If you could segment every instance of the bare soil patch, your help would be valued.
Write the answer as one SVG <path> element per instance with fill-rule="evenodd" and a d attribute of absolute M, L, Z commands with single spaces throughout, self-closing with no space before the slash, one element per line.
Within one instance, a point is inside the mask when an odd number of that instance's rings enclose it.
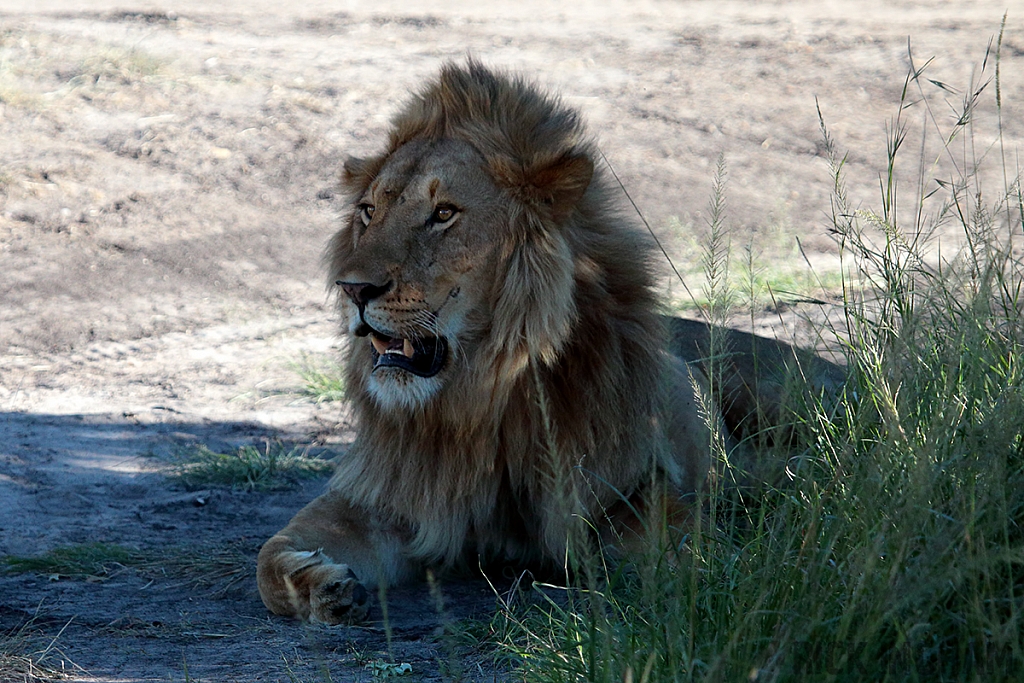
<path fill-rule="evenodd" d="M 323 486 L 322 478 L 285 491 L 248 492 L 215 487 L 199 497 L 166 476 L 189 443 L 222 450 L 273 440 L 342 452 L 352 433 L 342 407 L 300 400 L 296 363 L 331 358 L 337 343 L 318 262 L 337 215 L 336 179 L 343 157 L 376 148 L 398 103 L 445 59 L 472 54 L 490 64 L 524 70 L 581 108 L 619 176 L 689 278 L 717 158 L 724 154 L 728 168 L 728 213 L 736 247 L 751 243 L 773 271 L 807 271 L 803 254 L 822 274 L 837 268 L 837 252 L 827 232 L 829 182 L 814 101 L 847 157 L 853 202 L 875 203 L 879 170 L 884 167 L 886 133 L 908 70 L 908 37 L 918 65 L 935 56 L 928 75 L 958 89 L 992 77 L 979 68 L 1006 8 L 996 2 L 639 2 L 582 0 L 563 10 L 542 2 L 454 3 L 427 12 L 411 3 L 388 1 L 367 9 L 351 3 L 189 2 L 174 3 L 49 0 L 0 3 L 0 556 L 35 556 L 66 546 L 104 542 L 164 557 L 165 564 L 111 566 L 92 578 L 34 573 L 0 575 L 0 634 L 26 626 L 36 651 L 56 639 L 48 664 L 81 681 L 239 680 L 372 680 L 374 662 L 410 663 L 414 680 L 504 678 L 508 671 L 484 653 L 442 635 L 444 623 L 472 631 L 494 614 L 495 595 L 482 580 L 445 581 L 442 611 L 424 585 L 391 593 L 388 637 L 382 620 L 361 628 L 313 629 L 269 616 L 258 599 L 252 574 L 258 546 Z M 1024 134 L 1024 17 L 1010 14 L 1000 57 L 1003 139 L 1009 149 L 1020 149 Z M 806 306 L 768 312 L 750 325 L 793 332 L 799 316 L 828 313 Z M 996 130 L 994 105 L 976 110 L 979 129 Z M 926 177 L 942 177 L 947 159 L 926 156 Z M 940 118 L 953 115 L 937 89 L 928 99 Z M 210 559 L 222 573 L 175 560 L 192 556 Z M 0 681 L 25 679 L 0 659 Z M 917 167 L 899 170 L 901 182 L 916 183 Z M 988 139 L 979 141 L 978 156 L 995 155 Z M 1001 171 L 988 165 L 993 187 L 1001 187 Z M 229 550 L 235 565 L 216 565 Z M 962 91 L 943 94 L 958 105 Z"/>

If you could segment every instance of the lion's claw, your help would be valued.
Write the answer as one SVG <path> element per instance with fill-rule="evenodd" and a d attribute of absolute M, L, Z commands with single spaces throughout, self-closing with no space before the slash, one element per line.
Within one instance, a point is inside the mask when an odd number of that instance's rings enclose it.
<path fill-rule="evenodd" d="M 357 623 L 366 619 L 369 612 L 369 595 L 367 590 L 357 579 L 352 571 L 345 568 L 345 577 L 325 583 L 313 588 L 310 597 L 311 618 L 319 622 L 332 625 Z"/>

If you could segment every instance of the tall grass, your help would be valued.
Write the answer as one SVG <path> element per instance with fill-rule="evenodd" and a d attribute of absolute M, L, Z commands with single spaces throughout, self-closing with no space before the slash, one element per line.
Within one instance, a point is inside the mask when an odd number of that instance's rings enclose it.
<path fill-rule="evenodd" d="M 539 682 L 774 681 L 1017 681 L 1024 670 L 1024 383 L 1024 268 L 1013 252 L 1023 230 L 1020 170 L 1006 168 L 999 121 L 991 145 L 975 127 L 978 111 L 996 90 L 996 114 L 1002 114 L 998 78 L 972 85 L 963 96 L 951 128 L 928 108 L 925 125 L 940 132 L 941 144 L 932 164 L 923 145 L 916 165 L 922 177 L 910 194 L 898 182 L 908 131 L 905 112 L 928 106 L 928 88 L 954 89 L 923 76 L 926 66 L 912 66 L 889 135 L 879 211 L 854 210 L 846 195 L 844 162 L 823 122 L 822 129 L 833 182 L 832 225 L 844 262 L 844 319 L 831 329 L 848 359 L 849 381 L 832 405 L 809 404 L 800 416 L 806 442 L 777 456 L 790 459 L 793 482 L 750 499 L 726 490 L 711 493 L 708 510 L 736 510 L 690 533 L 688 551 L 670 560 L 655 549 L 640 570 L 605 573 L 598 582 L 582 571 L 579 587 L 560 589 L 561 598 L 528 608 L 506 608 L 494 625 L 502 651 L 520 662 L 522 680 Z M 1003 186 L 990 196 L 978 170 L 985 161 L 1004 165 Z M 957 230 L 963 245 L 955 254 L 938 254 L 928 237 Z M 998 65 L 998 45 L 984 57 L 982 77 Z"/>

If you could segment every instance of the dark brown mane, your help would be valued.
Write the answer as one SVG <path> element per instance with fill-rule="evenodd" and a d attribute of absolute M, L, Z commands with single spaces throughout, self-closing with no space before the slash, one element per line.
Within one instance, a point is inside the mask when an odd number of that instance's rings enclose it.
<path fill-rule="evenodd" d="M 401 113 L 393 118 L 389 153 L 417 137 L 434 140 L 448 137 L 470 141 L 487 159 L 503 159 L 518 165 L 527 171 L 547 165 L 564 156 L 590 152 L 591 148 L 577 111 L 563 105 L 559 98 L 545 93 L 521 77 L 493 71 L 470 59 L 464 67 L 449 63 L 443 67 L 438 77 L 409 102 Z"/>
<path fill-rule="evenodd" d="M 578 112 L 519 77 L 494 72 L 471 60 L 465 66 L 449 64 L 394 119 L 387 149 L 381 156 L 347 166 L 347 179 L 354 196 L 364 192 L 392 153 L 413 141 L 458 138 L 477 148 L 512 208 L 511 223 L 503 227 L 505 260 L 495 277 L 489 332 L 476 351 L 473 363 L 416 414 L 381 411 L 364 389 L 365 371 L 350 362 L 348 382 L 360 424 L 360 436 L 335 476 L 334 485 L 359 504 L 391 511 L 397 522 L 412 520 L 413 550 L 429 560 L 455 561 L 471 538 L 483 553 L 500 552 L 508 534 L 505 506 L 523 509 L 542 538 L 532 544 L 531 552 L 556 557 L 566 539 L 565 506 L 552 504 L 552 442 L 560 459 L 575 466 L 590 513 L 641 487 L 655 467 L 673 471 L 657 417 L 667 373 L 664 335 L 652 289 L 650 246 L 631 221 L 612 208 L 616 191 L 607 186 Z"/>

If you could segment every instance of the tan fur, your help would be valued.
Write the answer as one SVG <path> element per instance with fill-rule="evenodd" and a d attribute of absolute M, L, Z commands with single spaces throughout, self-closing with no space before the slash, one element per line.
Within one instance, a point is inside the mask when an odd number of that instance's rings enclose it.
<path fill-rule="evenodd" d="M 378 156 L 347 161 L 344 174 L 352 209 L 325 255 L 331 282 L 340 284 L 339 311 L 351 338 L 347 352 L 346 385 L 359 422 L 359 437 L 339 463 L 328 492 L 301 511 L 260 553 L 258 583 L 264 602 L 273 612 L 329 623 L 362 619 L 366 613 L 365 587 L 422 576 L 424 569 L 495 560 L 561 565 L 578 520 L 591 520 L 610 539 L 610 529 L 638 529 L 634 511 L 677 501 L 699 488 L 709 468 L 711 435 L 697 403 L 708 391 L 701 368 L 705 353 L 693 334 L 672 340 L 652 289 L 652 252 L 595 163 L 597 155 L 575 112 L 519 78 L 495 73 L 472 61 L 464 66 L 450 65 L 395 117 L 387 148 Z M 374 366 L 375 352 L 366 334 L 372 328 L 379 344 L 444 337 L 448 353 L 441 371 L 424 378 L 399 367 Z M 741 380 L 726 397 L 731 413 L 743 412 L 739 394 L 763 388 Z M 779 344 L 778 367 L 786 365 L 788 347 Z M 733 420 L 737 425 L 751 422 L 745 414 Z"/>

